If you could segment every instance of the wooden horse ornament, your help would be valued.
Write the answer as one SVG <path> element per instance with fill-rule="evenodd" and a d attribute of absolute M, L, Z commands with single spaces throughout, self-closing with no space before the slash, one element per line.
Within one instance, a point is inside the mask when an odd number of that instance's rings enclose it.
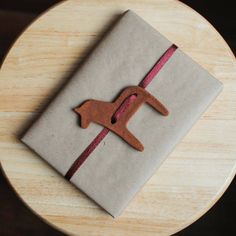
<path fill-rule="evenodd" d="M 87 128 L 91 122 L 99 124 L 109 129 L 115 133 L 128 143 L 134 148 L 140 151 L 145 150 L 142 144 L 127 128 L 127 124 L 129 120 L 132 116 L 139 108 L 143 103 L 147 103 L 157 111 L 166 117 L 169 113 L 167 109 L 166 109 L 164 105 L 148 92 L 144 89 L 138 86 L 132 86 L 124 89 L 118 98 L 113 102 L 107 102 L 95 100 L 91 99 L 84 102 L 83 104 L 73 110 L 81 116 L 81 128 Z"/>

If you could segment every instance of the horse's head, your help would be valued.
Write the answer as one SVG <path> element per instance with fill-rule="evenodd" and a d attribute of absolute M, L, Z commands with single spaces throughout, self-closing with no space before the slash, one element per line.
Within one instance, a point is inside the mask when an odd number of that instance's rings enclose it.
<path fill-rule="evenodd" d="M 91 121 L 90 114 L 92 110 L 91 107 L 92 109 L 93 101 L 91 100 L 89 100 L 83 103 L 83 104 L 79 106 L 74 109 L 73 109 L 76 113 L 80 115 L 81 121 L 81 127 L 83 128 L 87 128 L 89 125 Z"/>

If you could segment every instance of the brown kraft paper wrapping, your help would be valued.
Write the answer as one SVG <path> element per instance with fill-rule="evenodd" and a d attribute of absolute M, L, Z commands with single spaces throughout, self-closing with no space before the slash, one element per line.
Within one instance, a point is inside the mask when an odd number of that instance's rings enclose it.
<path fill-rule="evenodd" d="M 128 128 L 139 140 L 145 148 L 143 152 L 137 151 L 111 131 L 86 160 L 73 176 L 70 181 L 84 192 L 114 217 L 120 215 L 130 201 L 168 156 L 175 146 L 189 130 L 220 92 L 223 85 L 178 48 L 169 60 L 146 89 L 151 94 L 162 101 L 171 113 L 166 117 L 159 114 L 147 104 L 143 104 L 128 123 Z M 89 99 L 93 99 L 112 102 L 125 87 L 138 85 L 162 55 L 173 44 L 164 37 L 132 11 L 127 11 L 99 44 L 69 82 L 23 136 L 21 140 L 64 176 L 74 162 L 102 129 L 100 125 L 93 123 L 86 129 L 81 128 L 78 121 L 79 117 L 73 110 L 78 105 Z"/>

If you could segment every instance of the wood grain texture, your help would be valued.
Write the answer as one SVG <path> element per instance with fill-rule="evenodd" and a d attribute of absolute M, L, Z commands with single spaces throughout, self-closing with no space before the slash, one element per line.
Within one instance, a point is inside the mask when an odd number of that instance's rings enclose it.
<path fill-rule="evenodd" d="M 223 39 L 209 23 L 193 10 L 177 1 L 171 0 L 149 0 L 145 1 L 129 0 L 79 0 L 69 0 L 55 7 L 36 20 L 21 36 L 15 43 L 6 58 L 0 72 L 0 160 L 3 168 L 10 182 L 19 195 L 31 209 L 51 224 L 68 233 L 82 235 L 167 235 L 177 232 L 197 219 L 209 209 L 220 197 L 228 186 L 236 172 L 236 65 L 234 56 Z M 115 220 L 82 193 L 65 180 L 35 154 L 18 141 L 19 136 L 60 88 L 89 51 L 98 41 L 121 12 L 128 9 L 132 9 L 177 45 L 218 79 L 224 83 L 224 89 L 222 93 L 154 175 L 143 188 L 120 217 Z"/>

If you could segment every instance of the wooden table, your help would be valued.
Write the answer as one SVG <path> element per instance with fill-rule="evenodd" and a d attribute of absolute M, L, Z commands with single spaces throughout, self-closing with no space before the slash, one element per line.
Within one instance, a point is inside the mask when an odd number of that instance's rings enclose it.
<path fill-rule="evenodd" d="M 145 0 L 141 1 L 133 0 L 72 0 L 61 3 L 47 12 L 39 18 L 20 36 L 11 49 L 6 58 L 0 73 L 0 160 L 7 177 L 19 196 L 33 211 L 51 224 L 68 233 L 82 235 L 167 235 L 177 232 L 199 218 L 219 199 L 230 183 L 236 171 L 236 65 L 234 56 L 225 41 L 208 22 L 190 8 L 177 1 L 171 0 Z M 131 9 L 135 11 L 158 30 L 176 44 L 217 78 L 224 83 L 224 90 L 214 103 L 203 116 L 131 203 L 121 217 L 114 219 L 102 210 L 87 197 L 60 176 L 42 160 L 19 142 L 18 137 L 31 122 L 67 79 L 89 51 L 101 37 L 111 23 L 119 14 L 127 9 Z"/>

